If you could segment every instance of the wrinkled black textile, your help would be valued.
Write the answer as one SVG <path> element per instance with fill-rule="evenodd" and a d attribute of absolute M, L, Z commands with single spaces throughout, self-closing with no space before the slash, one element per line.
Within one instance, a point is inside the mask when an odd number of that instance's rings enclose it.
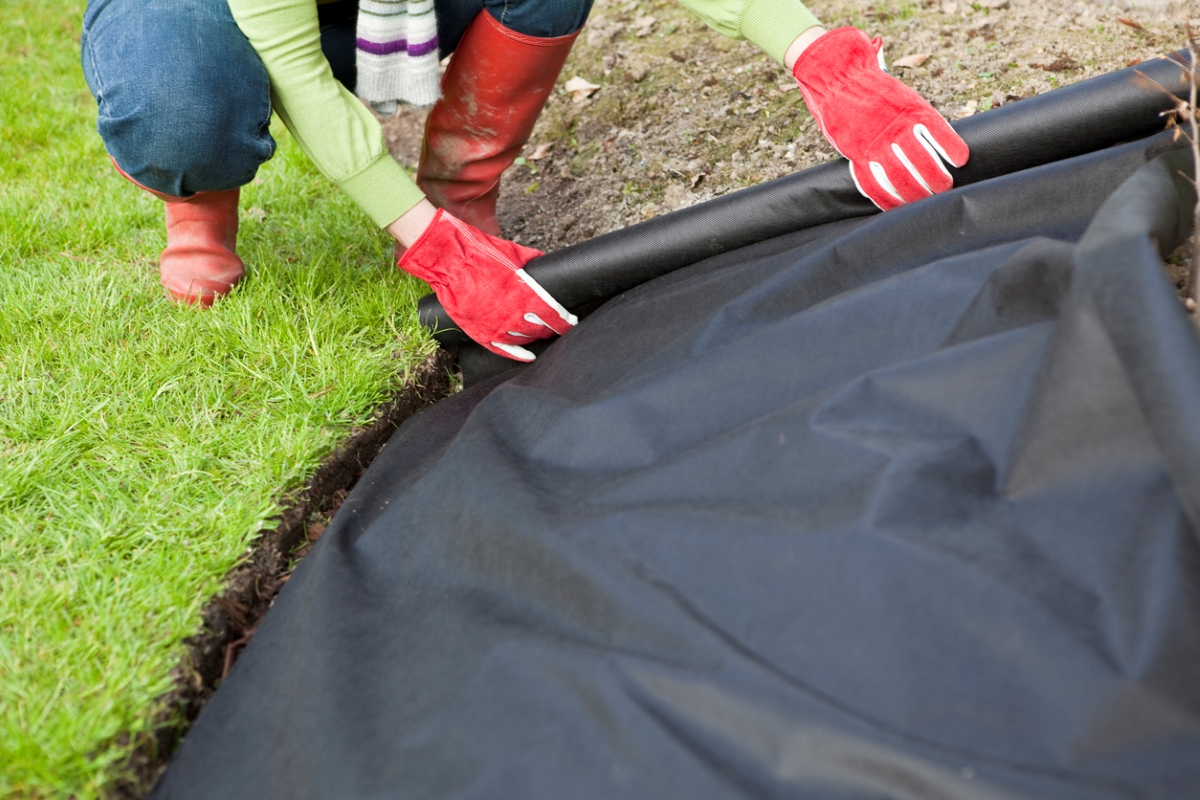
<path fill-rule="evenodd" d="M 557 342 L 529 370 L 458 393 L 404 424 L 360 482 L 188 736 L 153 797 L 165 798 L 907 798 L 985 799 L 1200 798 L 1200 345 L 1159 260 L 1186 235 L 1193 197 L 1179 152 L 1137 169 L 1164 146 L 1159 137 L 958 190 L 883 214 L 824 225 L 700 263 L 618 297 Z"/>

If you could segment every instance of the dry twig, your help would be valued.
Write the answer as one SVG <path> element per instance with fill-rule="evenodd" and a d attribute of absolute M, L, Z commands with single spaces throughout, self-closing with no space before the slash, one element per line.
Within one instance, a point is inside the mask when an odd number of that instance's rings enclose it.
<path fill-rule="evenodd" d="M 1197 113 L 1198 85 L 1200 74 L 1197 64 L 1200 48 L 1193 29 L 1189 21 L 1185 26 L 1187 42 L 1188 64 L 1182 65 L 1181 81 L 1188 85 L 1188 99 L 1179 98 L 1169 89 L 1140 71 L 1135 72 L 1134 82 L 1145 89 L 1161 91 L 1171 96 L 1175 106 L 1172 110 L 1162 113 L 1167 118 L 1167 128 L 1175 128 L 1174 134 L 1176 141 L 1181 135 L 1188 138 L 1193 158 L 1193 175 L 1184 175 L 1200 193 L 1200 117 Z M 1200 248 L 1194 245 L 1188 280 L 1188 311 L 1200 306 L 1200 266 L 1197 262 Z M 1193 238 L 1200 234 L 1200 198 L 1193 210 Z M 1188 120 L 1187 132 L 1180 124 L 1182 120 Z"/>
<path fill-rule="evenodd" d="M 1189 85 L 1188 118 L 1191 132 L 1190 141 L 1193 159 L 1193 184 L 1200 190 L 1200 122 L 1197 118 L 1197 60 L 1200 49 L 1197 45 L 1195 33 L 1189 21 L 1185 26 L 1189 55 L 1188 79 Z M 1200 305 L 1200 278 L 1198 280 L 1197 253 L 1200 249 L 1193 245 L 1192 261 L 1189 279 L 1189 296 L 1195 304 Z M 1200 235 L 1200 198 L 1193 211 L 1193 237 Z"/>

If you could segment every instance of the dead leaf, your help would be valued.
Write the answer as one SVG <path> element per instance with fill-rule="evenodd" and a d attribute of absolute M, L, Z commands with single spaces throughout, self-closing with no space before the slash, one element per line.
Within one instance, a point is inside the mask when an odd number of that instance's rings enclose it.
<path fill-rule="evenodd" d="M 1137 21 L 1130 18 L 1122 17 L 1118 17 L 1117 20 L 1122 24 L 1135 29 L 1145 31 L 1145 27 Z"/>
<path fill-rule="evenodd" d="M 915 68 L 919 67 L 932 57 L 932 53 L 916 53 L 900 58 L 893 62 L 893 66 L 909 68 Z"/>
<path fill-rule="evenodd" d="M 653 28 L 657 22 L 656 18 L 650 15 L 643 15 L 634 20 L 632 27 L 634 35 L 640 38 L 647 36 L 651 33 Z"/>
<path fill-rule="evenodd" d="M 954 114 L 954 119 L 962 119 L 976 114 L 978 110 L 978 103 L 976 99 L 970 100 Z"/>
<path fill-rule="evenodd" d="M 527 158 L 532 161 L 541 160 L 547 157 L 550 151 L 553 147 L 553 142 L 548 143 L 543 143 L 538 145 L 533 153 L 529 156 Z"/>
<path fill-rule="evenodd" d="M 669 57 L 675 61 L 679 63 L 687 63 L 687 57 L 673 50 L 669 52 Z"/>
<path fill-rule="evenodd" d="M 978 4 L 982 7 L 992 10 L 1003 10 L 1009 8 L 1010 4 L 1010 0 L 978 0 Z"/>
<path fill-rule="evenodd" d="M 571 94 L 575 103 L 582 103 L 592 96 L 601 86 L 594 84 L 579 76 L 575 76 L 566 82 L 564 89 Z"/>

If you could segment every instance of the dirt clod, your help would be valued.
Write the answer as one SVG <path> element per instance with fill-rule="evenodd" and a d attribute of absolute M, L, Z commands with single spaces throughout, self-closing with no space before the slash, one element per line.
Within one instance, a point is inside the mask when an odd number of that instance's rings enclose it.
<path fill-rule="evenodd" d="M 1065 53 L 1061 53 L 1058 58 L 1049 63 L 1031 63 L 1030 67 L 1051 72 L 1061 72 L 1072 71 L 1080 69 L 1080 64 Z"/>

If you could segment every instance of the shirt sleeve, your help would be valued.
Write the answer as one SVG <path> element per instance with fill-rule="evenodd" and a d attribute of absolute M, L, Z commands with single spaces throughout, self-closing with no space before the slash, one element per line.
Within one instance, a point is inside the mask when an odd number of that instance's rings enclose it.
<path fill-rule="evenodd" d="M 371 112 L 335 79 L 321 49 L 316 0 L 228 0 L 234 18 L 262 60 L 270 80 L 273 107 L 303 151 L 326 177 L 335 183 L 381 227 L 389 225 L 423 198 L 422 192 L 388 153 L 381 126 Z"/>
<path fill-rule="evenodd" d="M 752 42 L 782 64 L 788 47 L 804 31 L 821 23 L 799 0 L 681 0 L 682 4 L 715 30 L 728 37 Z"/>

